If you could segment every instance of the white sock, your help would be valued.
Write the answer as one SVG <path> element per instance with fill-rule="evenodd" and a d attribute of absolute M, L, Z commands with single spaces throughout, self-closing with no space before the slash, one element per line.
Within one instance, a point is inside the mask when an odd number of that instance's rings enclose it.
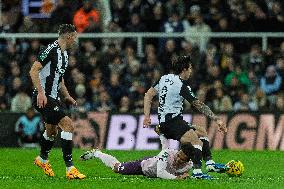
<path fill-rule="evenodd" d="M 100 159 L 106 166 L 112 168 L 110 169 L 114 169 L 115 164 L 120 163 L 116 158 L 110 155 L 109 155 L 97 150 L 97 151 L 94 152 L 94 155 L 95 157 Z"/>
<path fill-rule="evenodd" d="M 66 171 L 70 171 L 74 166 L 69 166 L 71 167 L 66 167 Z"/>
<path fill-rule="evenodd" d="M 206 165 L 210 164 L 214 164 L 216 163 L 212 160 L 208 160 L 207 162 L 206 160 Z"/>
<path fill-rule="evenodd" d="M 46 160 L 42 159 L 39 155 L 38 157 L 40 157 L 38 159 L 43 163 L 45 163 L 49 160 Z"/>
<path fill-rule="evenodd" d="M 193 174 L 197 174 L 202 173 L 202 170 L 200 169 L 193 169 Z"/>
<path fill-rule="evenodd" d="M 169 148 L 169 140 L 162 134 L 160 135 L 159 136 L 161 142 L 162 148 L 162 150 Z"/>

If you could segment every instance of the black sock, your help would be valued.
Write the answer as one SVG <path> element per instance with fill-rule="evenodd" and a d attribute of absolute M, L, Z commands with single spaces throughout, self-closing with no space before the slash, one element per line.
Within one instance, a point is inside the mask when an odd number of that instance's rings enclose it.
<path fill-rule="evenodd" d="M 40 157 L 44 160 L 47 160 L 48 159 L 48 155 L 53 146 L 54 142 L 55 141 L 47 140 L 44 138 L 46 137 L 42 137 L 40 141 L 41 149 L 40 153 Z"/>
<path fill-rule="evenodd" d="M 201 146 L 198 147 L 200 148 L 195 147 L 190 143 L 186 143 L 188 144 L 181 144 L 181 150 L 187 155 L 188 159 L 191 159 L 194 165 L 194 169 L 201 169 L 202 165 L 202 150 L 200 150 Z"/>
<path fill-rule="evenodd" d="M 203 160 L 207 161 L 212 159 L 212 156 L 210 146 L 209 141 L 205 139 L 199 139 L 203 142 L 202 153 Z"/>
<path fill-rule="evenodd" d="M 73 166 L 72 157 L 72 140 L 68 140 L 64 139 L 61 138 L 61 142 L 63 155 L 64 162 L 65 160 L 66 167 L 70 167 Z"/>
<path fill-rule="evenodd" d="M 193 160 L 192 158 L 193 164 L 194 169 L 201 169 L 202 165 L 202 150 L 201 150 L 198 148 L 194 147 L 194 155 L 195 153 Z"/>

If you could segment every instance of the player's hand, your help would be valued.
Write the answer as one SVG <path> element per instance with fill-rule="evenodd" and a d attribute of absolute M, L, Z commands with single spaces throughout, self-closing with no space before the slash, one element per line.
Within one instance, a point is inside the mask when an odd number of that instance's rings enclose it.
<path fill-rule="evenodd" d="M 216 122 L 218 126 L 218 131 L 223 132 L 221 133 L 226 133 L 227 131 L 227 130 L 226 126 L 222 120 L 218 117 L 216 121 Z"/>
<path fill-rule="evenodd" d="M 70 96 L 66 96 L 68 97 L 65 97 L 65 101 L 67 104 L 71 104 L 72 105 L 77 106 L 77 103 L 75 99 Z"/>
<path fill-rule="evenodd" d="M 144 119 L 143 124 L 143 128 L 148 128 L 151 123 L 151 121 L 150 116 L 145 116 Z"/>
<path fill-rule="evenodd" d="M 183 174 L 176 177 L 178 178 L 175 179 L 185 179 L 189 177 L 189 172 L 188 174 L 187 172 Z"/>
<path fill-rule="evenodd" d="M 45 92 L 38 92 L 37 99 L 37 106 L 40 108 L 44 108 L 47 103 L 47 98 L 45 94 L 43 93 Z"/>

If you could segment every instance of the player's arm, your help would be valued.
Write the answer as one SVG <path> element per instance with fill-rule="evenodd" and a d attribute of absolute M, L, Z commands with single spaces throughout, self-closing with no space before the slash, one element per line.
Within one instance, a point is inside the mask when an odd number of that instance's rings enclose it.
<path fill-rule="evenodd" d="M 208 117 L 213 120 L 218 124 L 219 130 L 220 131 L 224 133 L 228 131 L 227 130 L 226 126 L 223 122 L 220 117 L 215 115 L 211 110 L 209 107 L 199 100 L 196 100 L 192 102 L 192 105 L 202 113 L 206 115 Z"/>
<path fill-rule="evenodd" d="M 202 113 L 206 115 L 208 117 L 213 120 L 218 124 L 219 128 L 220 131 L 225 132 L 227 131 L 226 127 L 220 118 L 212 112 L 210 108 L 202 102 L 196 98 L 190 87 L 183 84 L 182 89 L 181 87 L 180 95 L 182 96 L 189 102 L 198 110 Z"/>
<path fill-rule="evenodd" d="M 151 104 L 154 97 L 157 93 L 157 90 L 153 87 L 152 87 L 145 93 L 144 100 L 144 117 L 145 115 L 143 125 L 144 127 L 148 127 L 151 123 L 150 116 Z"/>
<path fill-rule="evenodd" d="M 168 151 L 167 150 L 163 150 L 158 154 L 157 171 L 157 176 L 158 178 L 167 179 L 184 179 L 188 177 L 188 174 L 184 174 L 177 176 L 170 173 L 166 170 L 167 166 L 168 166 L 167 159 L 169 155 Z"/>
<path fill-rule="evenodd" d="M 34 86 L 38 92 L 38 93 L 42 93 L 44 92 L 40 82 L 39 73 L 43 66 L 42 65 L 39 61 L 35 61 L 32 66 L 29 73 Z"/>
<path fill-rule="evenodd" d="M 44 108 L 47 103 L 47 98 L 43 89 L 40 82 L 39 73 L 43 66 L 42 66 L 41 62 L 37 61 L 35 61 L 31 68 L 29 73 L 33 84 L 37 91 L 38 91 L 37 100 L 37 106 L 40 108 Z"/>
<path fill-rule="evenodd" d="M 174 175 L 166 171 L 167 165 L 167 159 L 169 155 L 169 154 L 166 150 L 162 150 L 158 155 L 157 170 L 157 176 L 158 178 L 167 179 L 177 179 L 177 176 Z"/>
<path fill-rule="evenodd" d="M 62 78 L 61 86 L 60 91 L 65 98 L 65 100 L 67 103 L 71 103 L 73 105 L 77 105 L 76 99 L 75 101 L 72 97 L 71 97 L 65 84 L 64 78 Z"/>
<path fill-rule="evenodd" d="M 60 91 L 65 98 L 70 96 L 70 95 L 65 84 L 65 82 L 63 78 L 62 77 L 61 88 L 60 86 Z"/>
<path fill-rule="evenodd" d="M 159 136 L 162 147 L 162 150 L 168 149 L 169 147 L 169 140 L 162 134 L 159 135 Z"/>

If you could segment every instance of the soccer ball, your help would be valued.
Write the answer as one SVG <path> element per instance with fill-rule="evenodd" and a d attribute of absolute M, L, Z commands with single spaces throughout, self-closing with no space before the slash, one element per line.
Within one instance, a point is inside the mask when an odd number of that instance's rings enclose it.
<path fill-rule="evenodd" d="M 237 161 L 233 160 L 230 161 L 225 165 L 230 168 L 225 172 L 231 177 L 238 176 L 238 177 L 242 175 L 244 171 L 244 166 L 242 162 L 238 160 Z"/>

